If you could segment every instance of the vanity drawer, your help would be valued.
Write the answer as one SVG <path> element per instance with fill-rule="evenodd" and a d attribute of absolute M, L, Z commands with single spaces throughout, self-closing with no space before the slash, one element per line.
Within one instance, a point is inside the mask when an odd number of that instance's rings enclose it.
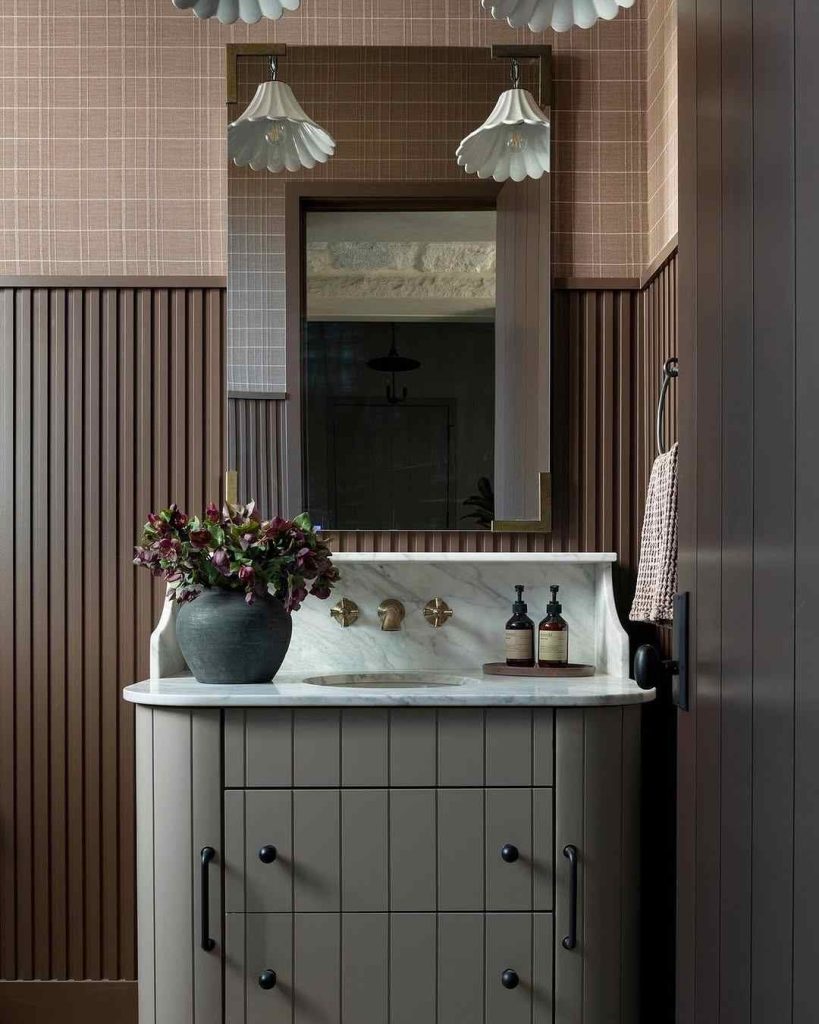
<path fill-rule="evenodd" d="M 272 913 L 470 911 L 551 911 L 553 892 L 553 790 L 549 788 L 462 788 L 390 789 L 228 790 L 225 795 L 225 897 L 227 913 Z"/>
<path fill-rule="evenodd" d="M 546 787 L 553 785 L 554 745 L 554 711 L 549 708 L 367 708 L 227 709 L 224 714 L 224 746 L 225 786 L 231 788 L 462 787 Z"/>
<path fill-rule="evenodd" d="M 434 1020 L 439 1024 L 549 1024 L 552 1020 L 553 921 L 551 914 L 410 913 L 324 914 L 228 914 L 226 921 L 225 976 L 225 1024 L 428 1024 Z"/>

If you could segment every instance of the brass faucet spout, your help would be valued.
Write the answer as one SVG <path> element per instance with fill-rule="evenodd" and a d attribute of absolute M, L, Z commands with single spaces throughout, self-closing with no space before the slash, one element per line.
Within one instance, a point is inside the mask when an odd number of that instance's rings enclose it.
<path fill-rule="evenodd" d="M 378 615 L 381 625 L 381 631 L 399 631 L 405 615 L 405 609 L 402 603 L 396 599 L 389 598 L 383 601 L 378 608 Z"/>

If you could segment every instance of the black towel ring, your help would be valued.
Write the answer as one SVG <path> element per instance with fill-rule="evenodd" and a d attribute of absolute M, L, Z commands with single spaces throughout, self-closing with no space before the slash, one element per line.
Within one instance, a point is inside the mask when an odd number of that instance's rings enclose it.
<path fill-rule="evenodd" d="M 677 378 L 679 374 L 677 357 L 671 357 L 664 364 L 656 424 L 656 436 L 658 455 L 666 454 L 664 432 L 664 416 L 666 396 L 672 379 Z"/>

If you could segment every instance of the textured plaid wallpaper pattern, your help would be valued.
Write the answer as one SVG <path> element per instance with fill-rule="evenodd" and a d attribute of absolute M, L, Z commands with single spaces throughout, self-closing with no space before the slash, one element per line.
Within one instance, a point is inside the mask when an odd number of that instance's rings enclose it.
<path fill-rule="evenodd" d="M 646 179 L 647 254 L 649 259 L 656 255 L 677 232 L 678 157 L 677 104 L 677 31 L 676 0 L 645 0 L 647 6 L 646 29 Z"/>
<path fill-rule="evenodd" d="M 648 240 L 666 230 L 673 206 L 670 174 L 660 175 L 662 216 L 650 216 L 646 137 L 647 16 L 655 5 L 670 9 L 673 0 L 642 0 L 612 22 L 558 36 L 535 37 L 492 20 L 476 0 L 303 0 L 301 10 L 275 23 L 227 27 L 176 10 L 169 0 L 2 0 L 0 22 L 0 272 L 8 274 L 224 274 L 227 261 L 227 165 L 225 153 L 224 44 L 230 41 L 277 39 L 295 45 L 484 46 L 493 41 L 528 42 L 543 38 L 555 46 L 554 259 L 556 273 L 606 275 L 638 272 L 651 255 Z M 670 114 L 660 120 L 659 139 L 674 120 Z"/>

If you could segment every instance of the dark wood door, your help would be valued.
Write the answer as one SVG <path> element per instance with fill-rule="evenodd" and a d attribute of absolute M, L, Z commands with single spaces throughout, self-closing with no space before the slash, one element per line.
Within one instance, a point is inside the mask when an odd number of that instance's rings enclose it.
<path fill-rule="evenodd" d="M 819 590 L 819 401 L 819 304 L 817 300 L 819 200 L 816 184 L 819 161 L 819 6 L 809 0 L 682 0 L 680 7 L 681 164 L 680 307 L 680 534 L 681 586 L 693 594 L 691 652 L 694 670 L 691 711 L 679 716 L 678 959 L 677 1019 L 682 1024 L 809 1024 L 819 1019 L 819 873 L 819 689 L 816 678 Z"/>

